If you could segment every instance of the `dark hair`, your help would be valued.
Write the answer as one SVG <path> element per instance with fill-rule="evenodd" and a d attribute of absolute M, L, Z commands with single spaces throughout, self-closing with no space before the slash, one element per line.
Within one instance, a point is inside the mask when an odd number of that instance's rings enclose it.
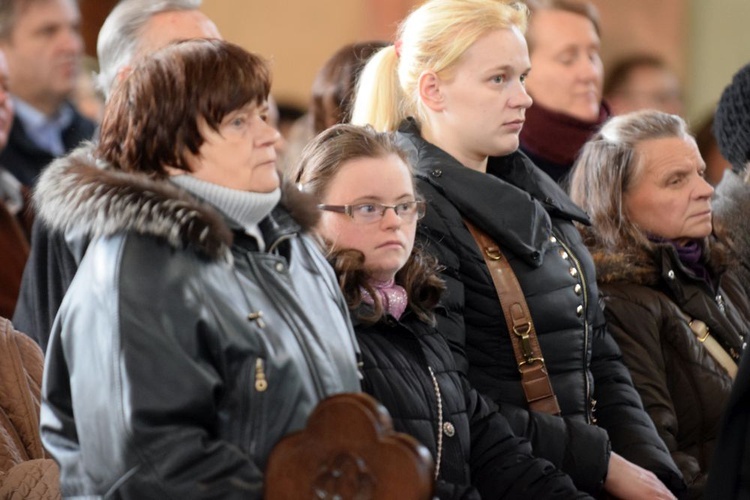
<path fill-rule="evenodd" d="M 623 59 L 614 64 L 612 68 L 606 77 L 603 92 L 603 96 L 609 96 L 619 91 L 626 85 L 631 74 L 636 70 L 641 68 L 662 69 L 668 69 L 666 62 L 661 58 L 655 55 L 649 54 L 636 54 Z"/>
<path fill-rule="evenodd" d="M 226 115 L 251 103 L 261 104 L 267 99 L 270 89 L 270 72 L 265 60 L 233 44 L 218 40 L 195 39 L 172 44 L 141 60 L 133 69 L 129 76 L 117 85 L 105 109 L 96 154 L 120 170 L 143 172 L 157 178 L 167 177 L 166 166 L 189 171 L 185 158 L 186 151 L 197 155 L 204 139 L 199 130 L 200 120 L 216 131 Z"/>
<path fill-rule="evenodd" d="M 601 37 L 600 26 L 600 21 L 598 11 L 594 5 L 589 1 L 575 0 L 525 0 L 530 12 L 530 20 L 529 29 L 526 33 L 529 54 L 533 49 L 533 39 L 531 26 L 533 25 L 534 13 L 543 10 L 554 10 L 563 11 L 579 15 L 584 17 L 591 21 L 596 32 L 597 36 Z"/>
<path fill-rule="evenodd" d="M 317 134 L 334 124 L 349 122 L 351 117 L 351 107 L 354 96 L 358 76 L 370 57 L 376 52 L 389 44 L 382 41 L 372 41 L 345 45 L 328 59 L 318 72 L 313 83 L 310 110 L 313 117 L 313 132 Z"/>
<path fill-rule="evenodd" d="M 323 199 L 329 185 L 341 167 L 349 161 L 361 158 L 380 158 L 392 155 L 398 156 L 411 171 L 411 166 L 404 151 L 398 147 L 390 133 L 380 133 L 368 126 L 363 127 L 346 124 L 341 124 L 332 127 L 315 137 L 302 152 L 302 158 L 291 176 L 305 192 L 312 194 L 318 200 Z M 364 256 L 361 252 L 350 249 L 333 250 L 328 242 L 323 242 L 327 250 L 349 308 L 355 311 L 359 320 L 369 324 L 376 322 L 385 315 L 383 306 L 369 281 L 369 276 L 364 266 Z M 440 268 L 436 259 L 424 253 L 415 246 L 410 257 L 394 279 L 406 289 L 409 305 L 419 319 L 431 325 L 435 324 L 434 310 L 446 285 L 438 274 Z M 375 299 L 372 309 L 368 311 L 361 307 L 363 288 Z"/>

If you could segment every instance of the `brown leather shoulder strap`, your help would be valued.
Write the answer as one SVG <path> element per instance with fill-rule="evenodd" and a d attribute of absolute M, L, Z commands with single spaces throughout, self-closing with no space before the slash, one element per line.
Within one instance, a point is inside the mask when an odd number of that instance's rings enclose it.
<path fill-rule="evenodd" d="M 465 224 L 478 244 L 495 286 L 507 325 L 521 377 L 522 386 L 530 409 L 536 411 L 559 415 L 560 409 L 549 378 L 530 312 L 522 289 L 515 274 L 500 248 L 488 235 L 464 218 Z"/>

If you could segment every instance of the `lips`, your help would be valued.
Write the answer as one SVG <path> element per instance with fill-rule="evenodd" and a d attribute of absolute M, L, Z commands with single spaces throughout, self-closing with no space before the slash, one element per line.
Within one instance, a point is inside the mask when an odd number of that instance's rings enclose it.
<path fill-rule="evenodd" d="M 275 159 L 277 158 L 273 158 L 265 161 L 263 161 L 257 164 L 258 167 L 265 166 L 271 164 L 275 165 L 277 160 Z"/>
<path fill-rule="evenodd" d="M 405 249 L 405 245 L 400 241 L 396 240 L 390 240 L 388 241 L 383 243 L 377 246 L 376 248 L 381 248 L 397 246 Z"/>

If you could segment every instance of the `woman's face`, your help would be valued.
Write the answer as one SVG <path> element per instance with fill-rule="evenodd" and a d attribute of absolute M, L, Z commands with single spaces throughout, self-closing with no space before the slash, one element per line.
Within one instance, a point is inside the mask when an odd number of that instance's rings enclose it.
<path fill-rule="evenodd" d="M 584 121 L 593 122 L 599 118 L 603 81 L 603 67 L 600 55 L 600 41 L 593 23 L 585 16 L 561 10 L 540 9 L 531 18 L 529 28 L 529 35 L 532 45 L 531 61 L 533 69 L 528 82 L 529 91 L 537 103 L 551 110 L 569 115 Z"/>
<path fill-rule="evenodd" d="M 279 187 L 279 177 L 276 167 L 276 153 L 274 146 L 281 136 L 268 122 L 268 106 L 266 102 L 260 106 L 254 103 L 250 103 L 241 108 L 227 114 L 222 121 L 218 131 L 211 129 L 203 119 L 199 125 L 199 130 L 204 140 L 197 156 L 189 155 L 187 159 L 193 176 L 210 183 L 237 190 L 266 193 L 273 191 Z"/>
<path fill-rule="evenodd" d="M 692 138 L 671 137 L 643 141 L 636 145 L 636 151 L 639 161 L 633 181 L 623 195 L 623 208 L 627 217 L 649 235 L 676 240 L 698 239 L 709 235 L 712 231 L 711 210 L 711 197 L 714 191 L 710 184 L 704 179 L 705 165 Z"/>
<path fill-rule="evenodd" d="M 467 166 L 483 161 L 490 156 L 504 156 L 516 150 L 519 145 L 519 135 L 525 119 L 525 110 L 533 103 L 525 88 L 525 79 L 530 67 L 528 52 L 524 37 L 517 28 L 495 30 L 478 39 L 459 59 L 449 77 L 440 80 L 439 86 L 441 107 L 433 117 L 435 124 L 446 132 L 441 135 L 443 143 L 437 145 L 450 153 Z"/>
<path fill-rule="evenodd" d="M 365 266 L 372 278 L 382 281 L 391 280 L 407 261 L 413 249 L 417 220 L 405 221 L 391 209 L 387 209 L 380 220 L 365 224 L 357 223 L 347 214 L 323 210 L 317 229 L 320 235 L 329 242 L 334 250 L 353 249 L 361 251 L 365 258 Z M 415 200 L 412 176 L 408 168 L 398 156 L 392 154 L 385 157 L 373 158 L 360 158 L 344 162 L 329 184 L 321 203 L 327 205 L 355 205 L 373 203 L 392 205 Z"/>

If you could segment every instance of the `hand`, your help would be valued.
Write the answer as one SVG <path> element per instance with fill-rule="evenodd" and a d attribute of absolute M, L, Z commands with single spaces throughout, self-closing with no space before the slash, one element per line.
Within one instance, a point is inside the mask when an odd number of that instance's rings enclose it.
<path fill-rule="evenodd" d="M 607 478 L 604 484 L 604 488 L 611 496 L 625 500 L 637 500 L 646 498 L 651 499 L 661 499 L 676 500 L 676 498 L 669 490 L 653 473 L 630 462 L 613 452 L 610 457 Z"/>

